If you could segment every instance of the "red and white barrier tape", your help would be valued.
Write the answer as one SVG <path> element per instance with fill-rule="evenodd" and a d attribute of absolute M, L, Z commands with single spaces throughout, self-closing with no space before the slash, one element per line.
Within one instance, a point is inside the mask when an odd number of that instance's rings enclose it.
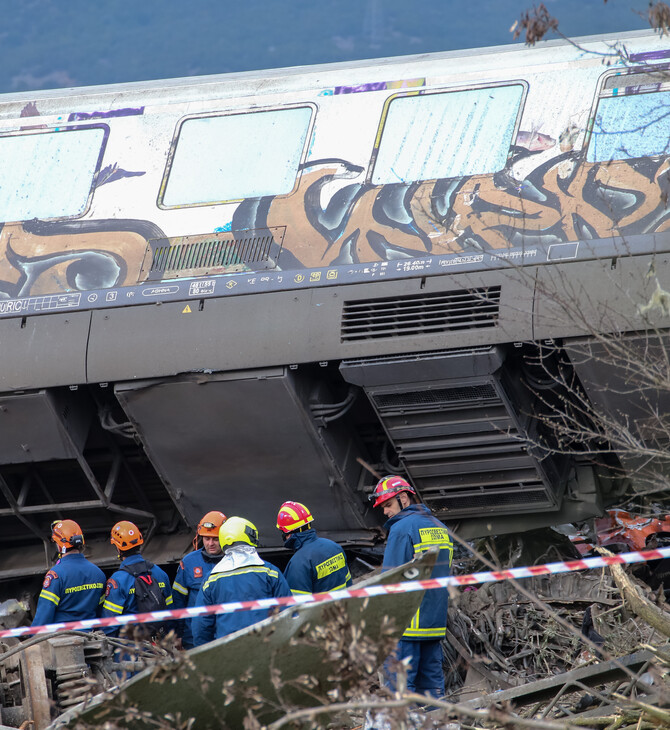
<path fill-rule="evenodd" d="M 55 632 L 61 630 L 81 630 L 150 622 L 185 619 L 210 614 L 228 613 L 327 601 L 344 598 L 361 598 L 457 586 L 466 586 L 506 580 L 605 567 L 611 565 L 636 563 L 670 557 L 670 547 L 653 550 L 624 553 L 611 556 L 605 556 L 497 571 L 489 571 L 460 576 L 454 576 L 384 585 L 378 585 L 362 588 L 353 588 L 317 594 L 303 594 L 289 597 L 261 599 L 257 600 L 168 610 L 139 614 L 130 614 L 97 619 L 91 619 L 11 629 L 0 631 L 0 638 L 13 637 Z"/>

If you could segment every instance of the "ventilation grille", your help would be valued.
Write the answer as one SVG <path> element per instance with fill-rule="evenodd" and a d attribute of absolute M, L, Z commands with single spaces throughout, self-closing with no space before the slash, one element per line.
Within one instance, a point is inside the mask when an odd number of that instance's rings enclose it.
<path fill-rule="evenodd" d="M 546 507 L 547 498 L 545 486 L 539 483 L 536 488 L 526 484 L 522 492 L 493 495 L 482 493 L 451 495 L 433 498 L 431 502 L 431 507 L 435 512 L 448 511 L 451 518 L 456 512 L 462 515 L 472 514 L 473 510 L 489 511 L 493 503 L 495 509 L 507 512 L 511 508 L 522 508 L 522 511 L 528 511 L 529 507 L 535 506 Z"/>
<path fill-rule="evenodd" d="M 519 403 L 520 415 L 512 406 L 496 374 L 415 383 L 405 383 L 366 387 L 366 392 L 406 473 L 426 504 L 439 515 L 452 519 L 555 509 L 563 481 L 551 457 L 540 462 L 528 446 L 536 442 L 536 424 L 527 416 L 531 403 Z"/>
<path fill-rule="evenodd" d="M 423 294 L 410 297 L 376 299 L 344 302 L 341 335 L 342 342 L 401 337 L 494 327 L 498 322 L 501 286 L 432 294 Z"/>
<path fill-rule="evenodd" d="M 139 280 L 161 280 L 173 278 L 181 278 L 244 271 L 255 271 L 275 268 L 283 242 L 285 227 L 273 228 L 177 237 L 165 239 L 155 239 L 149 242 Z"/>
<path fill-rule="evenodd" d="M 475 401 L 498 401 L 498 396 L 493 384 L 488 383 L 474 386 L 465 386 L 458 388 L 446 388 L 382 394 L 376 395 L 376 404 L 381 413 L 394 410 L 402 410 L 415 407 L 450 405 L 462 403 L 471 403 Z"/>

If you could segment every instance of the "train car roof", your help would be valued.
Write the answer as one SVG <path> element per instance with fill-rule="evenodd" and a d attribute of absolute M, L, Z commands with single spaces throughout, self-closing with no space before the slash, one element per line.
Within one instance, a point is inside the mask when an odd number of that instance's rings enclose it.
<path fill-rule="evenodd" d="M 258 94 L 305 89 L 325 86 L 345 74 L 351 84 L 388 80 L 388 70 L 400 71 L 403 67 L 411 66 L 414 72 L 420 74 L 423 64 L 427 68 L 437 62 L 450 64 L 459 60 L 468 59 L 468 71 L 490 68 L 489 57 L 494 55 L 508 59 L 505 66 L 514 67 L 525 66 L 541 58 L 542 63 L 567 61 L 583 59 L 585 54 L 596 51 L 595 46 L 603 46 L 641 41 L 648 43 L 655 39 L 660 47 L 663 43 L 662 36 L 650 29 L 613 34 L 592 35 L 569 39 L 554 39 L 541 42 L 534 46 L 518 43 L 495 46 L 340 62 L 196 76 L 116 83 L 112 84 L 7 93 L 0 95 L 0 104 L 23 103 L 38 100 L 68 101 L 73 98 L 96 97 L 121 94 L 142 96 L 152 93 L 158 97 L 179 90 L 180 100 L 188 100 L 190 88 L 195 96 L 202 98 L 207 86 L 211 85 L 218 98 L 222 97 L 222 85 L 226 85 L 223 96 L 237 97 L 252 93 Z M 500 57 L 495 67 L 500 68 Z"/>

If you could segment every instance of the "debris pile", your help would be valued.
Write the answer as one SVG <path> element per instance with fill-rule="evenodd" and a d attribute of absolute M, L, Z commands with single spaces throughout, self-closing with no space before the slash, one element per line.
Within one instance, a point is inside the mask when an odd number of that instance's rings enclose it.
<path fill-rule="evenodd" d="M 452 600 L 449 615 L 449 643 L 459 656 L 451 672 L 459 675 L 455 682 L 452 676 L 451 689 L 455 690 L 459 677 L 465 687 L 475 687 L 486 692 L 505 689 L 559 674 L 598 659 L 598 651 L 584 641 L 588 638 L 606 654 L 619 656 L 634 652 L 640 645 L 664 641 L 664 637 L 625 609 L 616 585 L 606 570 L 538 577 L 525 580 L 523 586 L 551 609 L 550 613 L 521 594 L 512 582 L 492 583 L 458 593 Z M 572 630 L 558 621 L 556 616 L 569 624 Z"/>

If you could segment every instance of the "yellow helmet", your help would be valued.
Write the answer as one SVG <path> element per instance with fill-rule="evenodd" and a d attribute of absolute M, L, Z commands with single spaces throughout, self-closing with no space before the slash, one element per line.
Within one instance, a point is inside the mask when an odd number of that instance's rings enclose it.
<path fill-rule="evenodd" d="M 249 521 L 241 517 L 229 517 L 221 526 L 219 532 L 219 541 L 222 548 L 230 546 L 236 543 L 244 543 L 257 548 L 259 540 L 257 528 Z"/>

